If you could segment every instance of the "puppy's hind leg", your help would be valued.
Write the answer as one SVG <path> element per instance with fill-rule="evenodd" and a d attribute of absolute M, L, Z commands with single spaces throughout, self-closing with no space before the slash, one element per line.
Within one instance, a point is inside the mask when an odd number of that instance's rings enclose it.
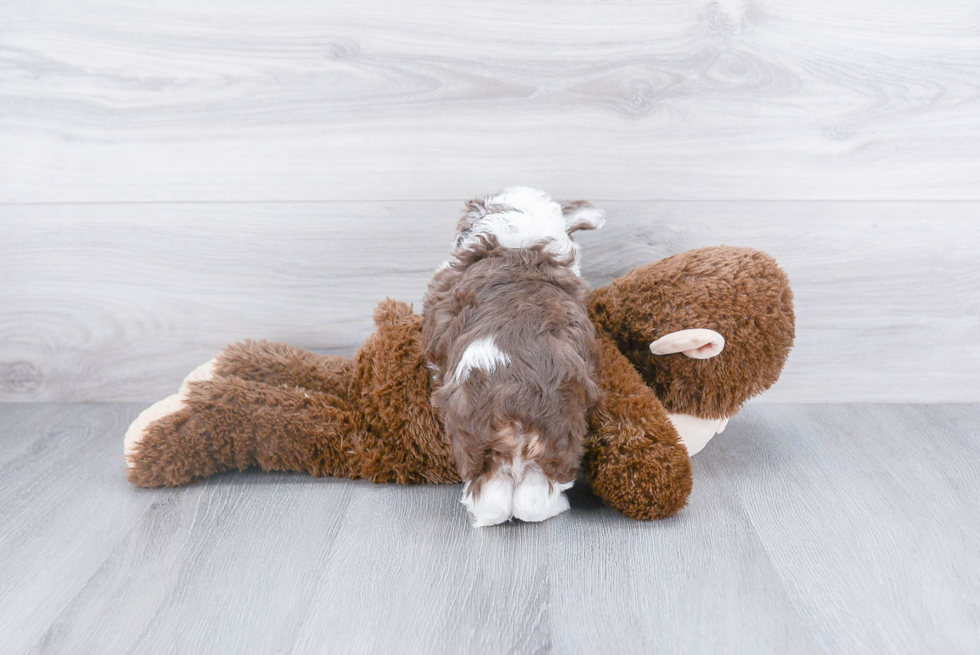
<path fill-rule="evenodd" d="M 475 497 L 471 489 L 471 483 L 467 482 L 464 488 L 461 501 L 473 518 L 472 523 L 474 527 L 485 527 L 499 524 L 512 519 L 512 499 L 514 492 L 514 481 L 507 472 L 501 470 L 493 477 L 482 485 Z"/>
<path fill-rule="evenodd" d="M 495 436 L 493 462 L 483 462 L 484 466 L 497 471 L 490 477 L 476 478 L 466 483 L 461 501 L 472 515 L 474 528 L 494 525 L 516 518 L 526 522 L 540 522 L 564 512 L 570 508 L 568 500 L 563 492 L 572 486 L 572 482 L 560 483 L 548 476 L 542 469 L 539 459 L 546 454 L 547 448 L 537 431 L 525 432 L 518 423 L 498 431 Z M 564 466 L 561 470 L 570 480 L 574 475 L 574 470 L 565 470 Z"/>
<path fill-rule="evenodd" d="M 572 486 L 577 458 L 569 461 L 557 470 L 550 470 L 548 475 L 542 468 L 542 458 L 554 460 L 557 453 L 551 451 L 539 432 L 531 431 L 518 435 L 519 454 L 514 461 L 515 478 L 516 482 L 513 498 L 513 511 L 514 517 L 526 522 L 540 522 L 564 512 L 570 508 L 569 502 L 563 491 Z M 554 477 L 560 472 L 570 482 L 560 483 Z"/>
<path fill-rule="evenodd" d="M 540 469 L 534 464 L 530 464 L 525 469 L 523 477 L 514 490 L 512 507 L 514 517 L 526 522 L 539 522 L 560 514 L 570 508 L 569 502 L 563 491 L 573 486 L 572 482 L 562 484 L 550 481 Z"/>

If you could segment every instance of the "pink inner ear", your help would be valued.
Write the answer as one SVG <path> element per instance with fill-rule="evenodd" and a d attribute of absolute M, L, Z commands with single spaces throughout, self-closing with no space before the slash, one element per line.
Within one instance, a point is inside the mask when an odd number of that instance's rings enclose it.
<path fill-rule="evenodd" d="M 681 353 L 688 357 L 696 359 L 705 359 L 713 357 L 721 353 L 724 348 L 725 340 L 723 336 L 714 330 L 699 328 L 682 330 L 665 335 L 650 344 L 651 352 L 657 355 L 663 355 Z"/>
<path fill-rule="evenodd" d="M 683 352 L 686 354 L 693 353 L 688 356 L 703 358 L 709 357 L 716 353 L 717 345 L 713 343 L 709 343 L 694 349 Z"/>

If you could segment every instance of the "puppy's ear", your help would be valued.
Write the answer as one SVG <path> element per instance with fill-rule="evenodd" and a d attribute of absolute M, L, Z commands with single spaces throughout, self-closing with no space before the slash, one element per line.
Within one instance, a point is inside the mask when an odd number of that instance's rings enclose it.
<path fill-rule="evenodd" d="M 565 224 L 566 233 L 570 234 L 581 229 L 598 229 L 602 227 L 606 220 L 604 211 L 595 207 L 589 202 L 582 200 L 576 201 L 564 201 L 561 203 Z"/>
<path fill-rule="evenodd" d="M 465 209 L 465 213 L 460 222 L 462 224 L 464 221 L 468 227 L 489 213 L 488 203 L 486 198 L 476 198 L 466 202 Z"/>
<path fill-rule="evenodd" d="M 464 215 L 460 219 L 457 225 L 455 235 L 455 242 L 458 247 L 469 233 L 474 223 L 478 221 L 490 212 L 486 198 L 476 198 L 466 202 Z"/>

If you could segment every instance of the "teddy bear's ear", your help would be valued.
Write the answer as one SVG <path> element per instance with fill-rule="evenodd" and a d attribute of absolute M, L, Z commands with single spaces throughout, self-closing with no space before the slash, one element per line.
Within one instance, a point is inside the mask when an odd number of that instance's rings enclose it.
<path fill-rule="evenodd" d="M 656 355 L 663 355 L 681 353 L 688 357 L 696 359 L 705 359 L 713 357 L 721 353 L 725 345 L 725 339 L 720 333 L 709 329 L 700 328 L 682 330 L 670 333 L 649 344 L 651 352 Z"/>
<path fill-rule="evenodd" d="M 606 220 L 604 211 L 595 207 L 590 203 L 583 200 L 577 201 L 564 201 L 561 203 L 565 224 L 566 233 L 570 234 L 581 229 L 597 229 L 602 227 Z"/>

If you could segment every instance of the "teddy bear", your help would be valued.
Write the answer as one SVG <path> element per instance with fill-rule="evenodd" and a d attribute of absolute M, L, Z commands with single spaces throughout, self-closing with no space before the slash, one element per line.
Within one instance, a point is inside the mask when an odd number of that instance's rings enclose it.
<path fill-rule="evenodd" d="M 671 517 L 684 507 L 692 488 L 691 455 L 699 451 L 751 397 L 767 389 L 778 379 L 795 337 L 793 298 L 787 277 L 772 257 L 755 249 L 720 246 L 687 251 L 635 269 L 590 294 L 588 310 L 596 331 L 596 371 L 602 394 L 590 411 L 582 470 L 594 493 L 612 508 L 635 520 Z M 129 482 L 141 487 L 182 486 L 224 470 L 250 468 L 404 484 L 461 482 L 438 415 L 430 402 L 431 378 L 422 350 L 422 317 L 408 304 L 387 299 L 374 310 L 375 331 L 352 357 L 320 355 L 278 342 L 248 341 L 231 345 L 187 376 L 179 391 L 144 410 L 126 431 L 124 450 Z"/>

